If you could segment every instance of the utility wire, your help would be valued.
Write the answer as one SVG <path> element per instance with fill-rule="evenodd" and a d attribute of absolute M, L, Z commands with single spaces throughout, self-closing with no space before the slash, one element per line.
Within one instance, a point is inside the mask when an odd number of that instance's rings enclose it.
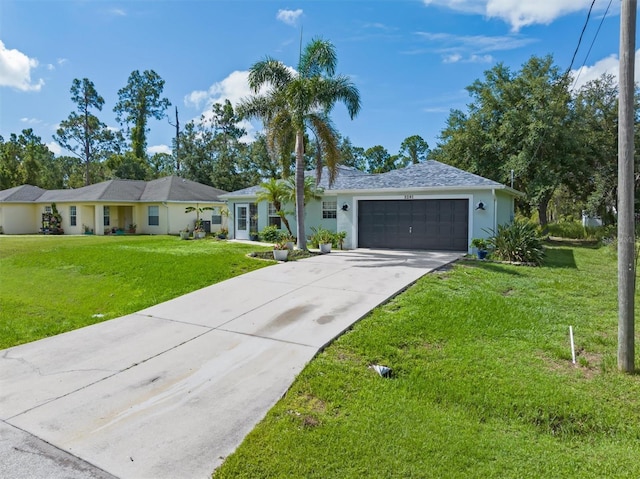
<path fill-rule="evenodd" d="M 596 0 L 593 0 L 590 7 L 584 24 L 575 50 L 570 64 L 567 70 L 567 73 L 570 72 L 581 44 L 586 29 Z"/>
<path fill-rule="evenodd" d="M 596 40 L 601 29 L 603 23 L 607 15 L 612 3 L 612 0 L 609 0 L 609 3 L 601 20 L 599 24 L 590 46 L 587 53 L 581 66 L 578 70 L 574 83 L 570 91 L 574 90 L 577 84 L 578 80 L 587 61 Z"/>

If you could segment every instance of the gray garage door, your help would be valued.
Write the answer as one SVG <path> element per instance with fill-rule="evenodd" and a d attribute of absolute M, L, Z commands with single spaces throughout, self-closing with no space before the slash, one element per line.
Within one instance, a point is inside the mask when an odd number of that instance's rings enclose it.
<path fill-rule="evenodd" d="M 358 246 L 368 248 L 423 249 L 466 251 L 468 247 L 468 199 L 435 199 L 433 200 L 374 200 L 358 201 Z"/>

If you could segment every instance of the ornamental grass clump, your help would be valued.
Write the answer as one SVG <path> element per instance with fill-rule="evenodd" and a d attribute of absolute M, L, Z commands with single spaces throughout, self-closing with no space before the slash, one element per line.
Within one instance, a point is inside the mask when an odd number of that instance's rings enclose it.
<path fill-rule="evenodd" d="M 492 256 L 495 259 L 513 262 L 530 263 L 536 265 L 541 265 L 544 255 L 544 251 L 541 238 L 538 233 L 536 225 L 526 220 L 519 219 L 515 219 L 513 223 L 509 225 L 502 225 L 498 226 L 497 233 L 488 240 L 490 246 L 493 251 Z"/>

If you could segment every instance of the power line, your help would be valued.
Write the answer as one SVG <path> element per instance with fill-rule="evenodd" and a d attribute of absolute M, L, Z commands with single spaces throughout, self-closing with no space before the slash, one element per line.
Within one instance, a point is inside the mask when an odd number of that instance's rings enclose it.
<path fill-rule="evenodd" d="M 607 15 L 612 3 L 612 0 L 609 0 L 609 3 L 601 20 L 599 24 L 590 46 L 587 53 L 581 66 L 578 70 L 574 83 L 571 89 L 572 92 L 576 86 L 576 85 L 584 67 L 587 61 L 593 47 L 600 31 L 603 23 Z"/>
<path fill-rule="evenodd" d="M 590 7 L 584 24 L 579 38 L 578 43 L 574 52 L 570 65 L 567 70 L 567 73 L 570 72 L 581 44 L 582 40 L 590 18 L 596 0 L 593 0 Z"/>

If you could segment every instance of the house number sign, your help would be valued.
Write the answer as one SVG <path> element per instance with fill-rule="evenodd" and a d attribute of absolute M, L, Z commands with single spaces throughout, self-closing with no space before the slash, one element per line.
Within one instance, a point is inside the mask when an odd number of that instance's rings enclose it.
<path fill-rule="evenodd" d="M 409 200 L 413 199 L 413 195 L 405 195 L 404 198 L 405 200 Z"/>

